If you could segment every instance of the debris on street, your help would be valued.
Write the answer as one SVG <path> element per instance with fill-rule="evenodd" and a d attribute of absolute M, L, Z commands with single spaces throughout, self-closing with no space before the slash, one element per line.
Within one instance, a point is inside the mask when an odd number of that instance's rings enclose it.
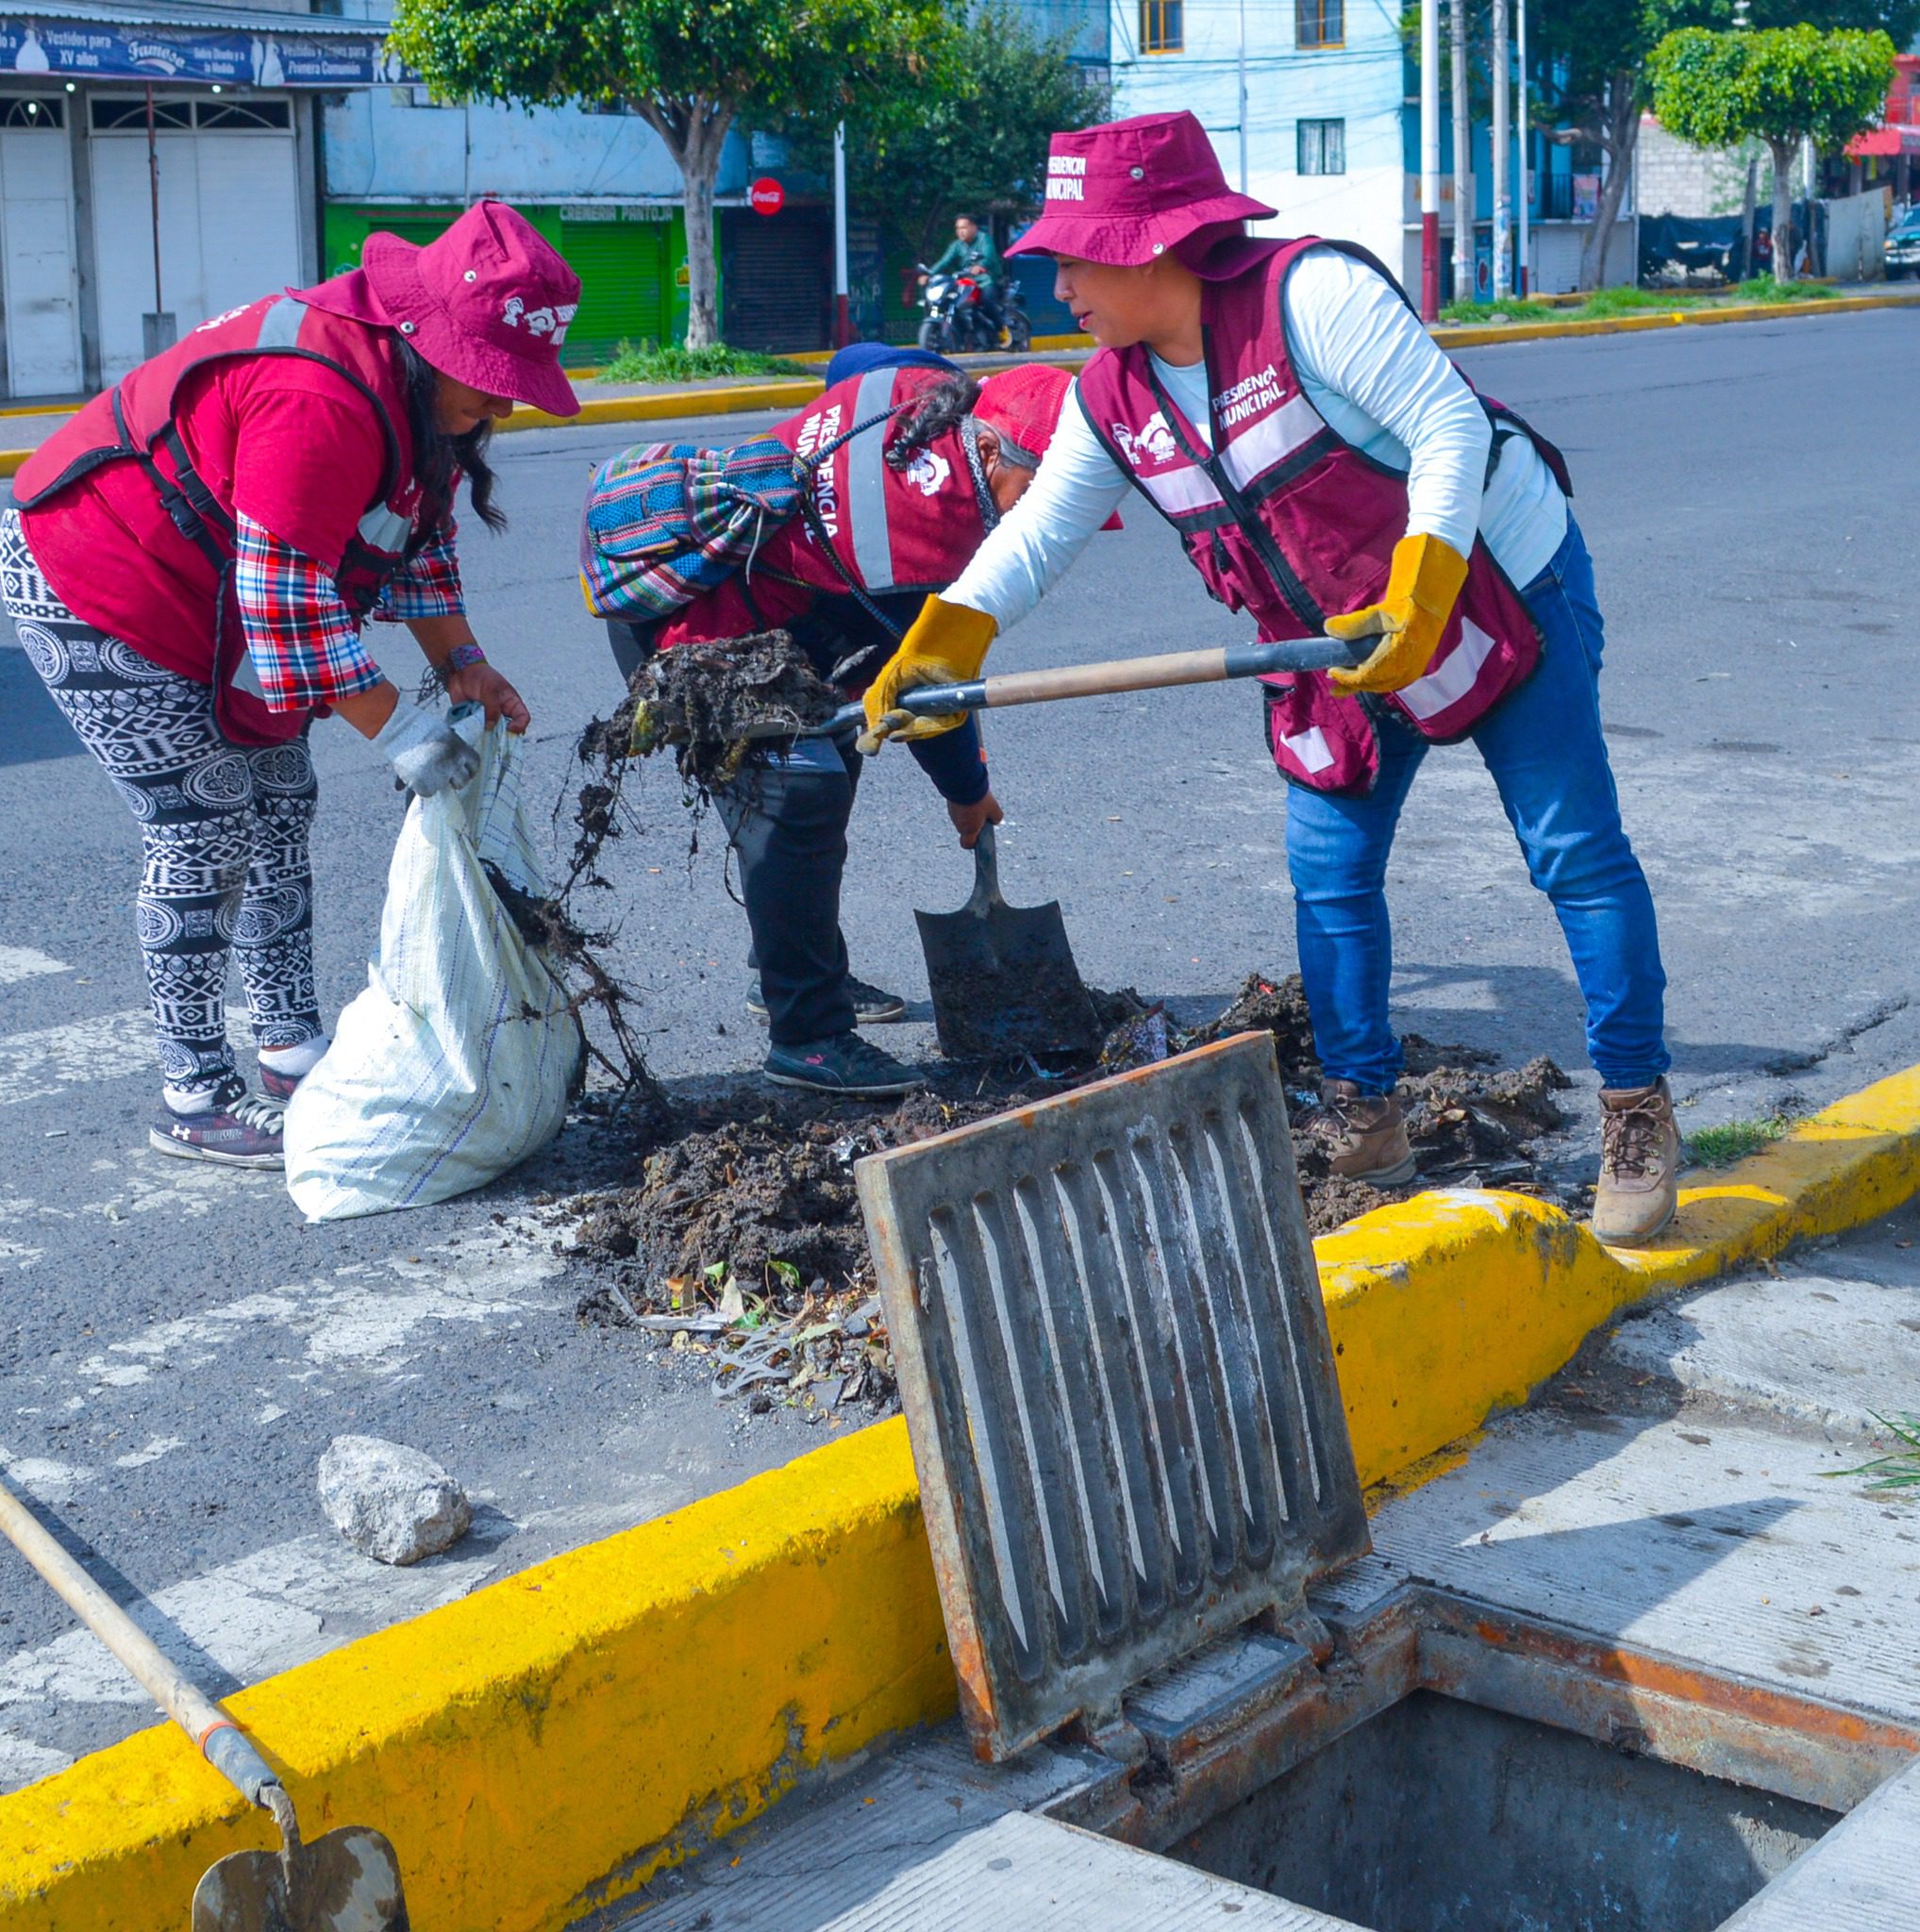
<path fill-rule="evenodd" d="M 335 1436 L 318 1465 L 317 1489 L 326 1518 L 355 1551 L 383 1563 L 406 1567 L 449 1549 L 466 1534 L 472 1523 L 472 1505 L 462 1487 L 444 1468 L 420 1451 L 384 1439 L 356 1435 Z"/>
<path fill-rule="evenodd" d="M 1422 1171 L 1416 1184 L 1386 1191 L 1330 1177 L 1312 1117 L 1319 1075 L 1299 980 L 1253 974 L 1216 1020 L 1184 1029 L 1133 991 L 1091 993 L 1106 1038 L 1099 1054 L 1062 1073 L 1033 1060 L 992 1074 L 945 1068 L 930 1088 L 895 1105 L 747 1089 L 678 1113 L 637 1144 L 639 1178 L 559 1203 L 552 1217 L 565 1252 L 588 1271 L 580 1319 L 645 1336 L 662 1359 L 699 1365 L 721 1398 L 744 1398 L 757 1412 L 782 1401 L 821 1416 L 876 1413 L 896 1406 L 893 1369 L 855 1185 L 853 1163 L 869 1153 L 910 1143 L 1241 1031 L 1273 1033 L 1293 1114 L 1293 1141 L 1311 1232 L 1318 1234 L 1433 1185 L 1498 1187 L 1559 1197 L 1534 1150 L 1563 1123 L 1555 1096 L 1571 1083 L 1547 1057 L 1502 1071 L 1481 1051 L 1404 1036 L 1409 1069 L 1399 1090 Z"/>

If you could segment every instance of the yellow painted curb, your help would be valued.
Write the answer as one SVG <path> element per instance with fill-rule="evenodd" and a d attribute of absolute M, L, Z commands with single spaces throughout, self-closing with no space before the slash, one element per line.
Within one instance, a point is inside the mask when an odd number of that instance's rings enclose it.
<path fill-rule="evenodd" d="M 556 1932 L 758 1813 L 814 1766 L 859 1751 L 883 1734 L 948 1716 L 956 1701 L 904 1426 L 896 1420 L 839 1441 L 689 1509 L 563 1557 L 276 1677 L 230 1700 L 236 1714 L 285 1773 L 311 1832 L 349 1820 L 379 1824 L 397 1844 L 419 1932 Z M 1765 1151 L 1684 1191 L 1675 1234 L 1638 1255 L 1606 1251 L 1561 1210 L 1519 1194 L 1453 1191 L 1374 1212 L 1315 1244 L 1361 1478 L 1417 1483 L 1445 1464 L 1441 1453 L 1565 1364 L 1596 1325 L 1633 1301 L 1884 1214 L 1920 1189 L 1920 1067 L 1826 1108 Z M 0 1801 L 0 1932 L 137 1932 L 183 1924 L 197 1873 L 227 1850 L 266 1841 L 260 1824 L 170 1728 L 149 1730 Z"/>
<path fill-rule="evenodd" d="M 1455 349 L 1573 337 L 1593 336 L 1669 328 L 1677 326 L 1823 316 L 1878 308 L 1920 305 L 1920 297 L 1888 294 L 1776 304 L 1747 303 L 1707 308 L 1678 308 L 1671 310 L 1645 310 L 1611 318 L 1470 326 L 1436 327 L 1429 332 L 1443 348 Z"/>

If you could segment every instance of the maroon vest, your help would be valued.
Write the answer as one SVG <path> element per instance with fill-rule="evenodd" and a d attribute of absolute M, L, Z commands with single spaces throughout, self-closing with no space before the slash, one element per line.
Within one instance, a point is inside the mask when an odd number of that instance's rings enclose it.
<path fill-rule="evenodd" d="M 382 477 L 347 546 L 335 580 L 341 597 L 357 617 L 365 618 L 400 562 L 421 499 L 406 438 L 406 401 L 384 331 L 283 296 L 267 297 L 203 323 L 168 350 L 133 369 L 115 388 L 93 398 L 34 453 L 13 479 L 13 503 L 23 511 L 42 507 L 106 464 L 134 461 L 146 473 L 178 537 L 198 555 L 207 584 L 210 676 L 217 722 L 225 736 L 243 744 L 282 741 L 299 736 L 311 713 L 270 711 L 264 707 L 233 600 L 231 581 L 237 526 L 233 506 L 218 497 L 193 466 L 175 421 L 179 386 L 191 373 L 215 360 L 250 356 L 286 357 L 324 365 L 343 376 L 367 398 L 387 447 Z"/>
<path fill-rule="evenodd" d="M 1078 376 L 1078 398 L 1094 433 L 1121 469 L 1177 529 L 1210 592 L 1231 609 L 1251 613 L 1262 641 L 1319 636 L 1327 617 L 1378 602 L 1387 585 L 1394 544 L 1407 533 L 1407 480 L 1356 450 L 1328 426 L 1304 393 L 1293 365 L 1280 305 L 1286 276 L 1308 248 L 1332 245 L 1387 275 L 1365 251 L 1309 237 L 1274 243 L 1272 254 L 1230 281 L 1203 284 L 1202 330 L 1214 412 L 1211 451 L 1159 383 L 1145 345 L 1097 352 Z M 1268 680 L 1269 739 L 1275 760 L 1286 777 L 1317 790 L 1365 793 L 1378 773 L 1377 708 L 1383 706 L 1435 741 L 1460 738 L 1532 673 L 1540 652 L 1539 632 L 1522 598 L 1477 537 L 1464 589 L 1426 675 L 1384 698 L 1342 696 L 1319 672 Z M 1532 439 L 1565 489 L 1562 458 L 1509 412 L 1489 401 L 1489 412 Z"/>
<path fill-rule="evenodd" d="M 911 399 L 937 380 L 937 371 L 882 366 L 831 387 L 805 410 L 774 427 L 771 433 L 793 451 L 809 497 L 786 562 L 813 588 L 833 591 L 853 583 L 873 596 L 897 592 L 929 593 L 944 590 L 963 569 L 987 534 L 958 429 L 933 437 L 899 470 L 885 462 L 886 452 L 898 438 Z"/>

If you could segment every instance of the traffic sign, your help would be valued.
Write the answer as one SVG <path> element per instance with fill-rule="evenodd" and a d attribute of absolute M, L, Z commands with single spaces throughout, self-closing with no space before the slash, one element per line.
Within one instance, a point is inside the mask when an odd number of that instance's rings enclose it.
<path fill-rule="evenodd" d="M 769 217 L 777 214 L 784 205 L 785 192 L 781 182 L 772 177 L 761 177 L 751 184 L 749 191 L 749 204 L 757 214 Z"/>

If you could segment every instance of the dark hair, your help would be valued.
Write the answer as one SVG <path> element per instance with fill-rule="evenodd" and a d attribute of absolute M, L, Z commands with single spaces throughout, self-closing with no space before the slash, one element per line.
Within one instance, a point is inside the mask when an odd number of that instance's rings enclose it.
<path fill-rule="evenodd" d="M 452 508 L 457 472 L 467 477 L 473 511 L 490 531 L 504 528 L 507 517 L 492 501 L 496 476 L 485 457 L 494 426 L 490 419 L 456 438 L 447 434 L 437 422 L 439 375 L 409 342 L 397 337 L 416 480 L 422 489 L 423 502 L 403 554 L 409 558 L 432 540 Z"/>
<path fill-rule="evenodd" d="M 975 407 L 980 392 L 979 381 L 961 372 L 940 375 L 907 408 L 885 456 L 889 466 L 901 470 L 909 466 L 914 452 L 941 435 L 958 428 Z"/>

